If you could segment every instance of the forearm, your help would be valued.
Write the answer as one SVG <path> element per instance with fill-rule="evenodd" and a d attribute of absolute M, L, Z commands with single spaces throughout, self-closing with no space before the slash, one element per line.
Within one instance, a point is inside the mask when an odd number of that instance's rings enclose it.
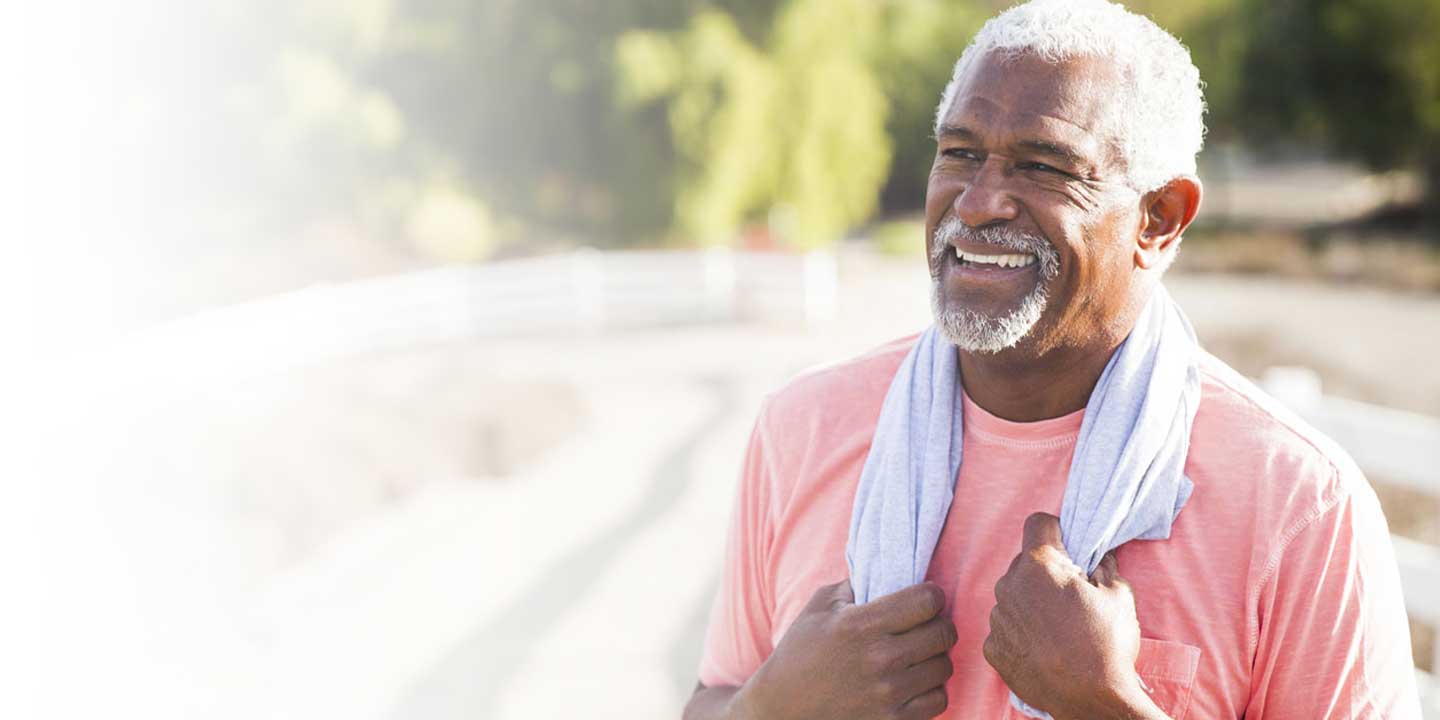
<path fill-rule="evenodd" d="M 731 686 L 709 687 L 697 683 L 695 691 L 684 709 L 683 720 L 751 720 L 743 708 L 739 696 L 741 688 Z"/>

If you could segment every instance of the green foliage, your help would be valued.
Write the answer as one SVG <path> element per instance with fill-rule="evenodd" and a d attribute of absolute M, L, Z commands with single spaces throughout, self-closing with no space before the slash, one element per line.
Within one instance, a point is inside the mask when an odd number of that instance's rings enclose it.
<path fill-rule="evenodd" d="M 1241 71 L 1241 102 L 1259 139 L 1323 142 L 1381 169 L 1417 164 L 1431 173 L 1431 198 L 1440 195 L 1440 71 L 1440 5 L 1430 0 L 1249 0 L 1244 12 L 1254 19 L 1253 32 Z"/>
<path fill-rule="evenodd" d="M 638 25 L 668 27 L 682 24 L 689 13 L 683 5 L 663 0 L 546 0 L 542 2 L 472 2 L 465 0 L 397 1 L 386 47 L 373 55 L 364 71 L 385 88 L 412 123 L 425 165 L 417 173 L 457 173 L 502 214 L 526 219 L 534 233 L 582 236 L 588 240 L 612 243 L 644 237 L 669 224 L 671 146 L 664 139 L 664 116 L 619 112 L 615 102 L 614 39 L 626 29 Z"/>
<path fill-rule="evenodd" d="M 831 241 L 872 214 L 888 168 L 890 149 L 885 127 L 888 105 L 867 59 L 880 30 L 878 9 L 863 0 L 794 0 L 782 9 L 765 46 L 753 45 L 729 15 L 715 10 L 702 11 L 680 32 L 633 31 L 617 42 L 617 61 L 621 69 L 620 99 L 632 109 L 660 99 L 664 103 L 673 141 L 681 159 L 676 171 L 675 217 L 682 232 L 704 244 L 730 242 L 742 225 L 767 219 L 777 210 L 792 221 L 771 224 L 781 243 L 808 248 Z"/>
<path fill-rule="evenodd" d="M 1248 121 L 1244 110 L 1237 105 L 1241 67 L 1251 38 L 1242 6 L 1245 0 L 1194 0 L 1182 3 L 1164 0 L 1140 0 L 1126 4 L 1132 11 L 1144 14 L 1179 38 L 1187 47 L 1203 81 L 1207 112 L 1206 121 L 1209 140 L 1233 140 Z"/>
<path fill-rule="evenodd" d="M 889 210 L 905 210 L 922 206 L 930 167 L 934 160 L 933 118 L 944 88 L 951 76 L 954 64 L 971 38 L 990 14 L 989 10 L 971 3 L 936 0 L 902 0 L 884 5 L 884 28 L 873 62 L 891 109 L 887 130 L 895 149 L 883 195 L 883 206 Z"/>
<path fill-rule="evenodd" d="M 933 155 L 932 116 L 953 64 L 982 22 L 1007 2 L 996 0 L 556 0 L 513 2 L 460 0 L 226 0 L 188 6 L 186 26 L 225 63 L 185 91 L 187 128 L 207 162 L 223 166 L 225 183 L 194 203 L 218 207 L 236 235 L 278 237 L 317 219 L 338 218 L 424 253 L 451 258 L 478 258 L 522 237 L 614 245 L 669 239 L 708 244 L 731 242 L 746 225 L 766 224 L 780 243 L 803 248 L 829 243 L 881 211 L 891 214 L 920 208 Z M 1440 42 L 1440 2 L 1432 0 L 1131 0 L 1130 8 L 1150 15 L 1188 44 L 1206 82 L 1211 138 L 1329 144 L 1383 168 L 1419 164 L 1440 183 Z"/>

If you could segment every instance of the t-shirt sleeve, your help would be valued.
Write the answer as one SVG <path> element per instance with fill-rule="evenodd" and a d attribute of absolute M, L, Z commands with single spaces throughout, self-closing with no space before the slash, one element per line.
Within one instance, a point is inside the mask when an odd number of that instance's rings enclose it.
<path fill-rule="evenodd" d="M 1289 541 L 1267 566 L 1269 579 L 1261 583 L 1258 600 L 1258 630 L 1251 697 L 1246 717 L 1266 720 L 1336 718 L 1420 718 L 1408 628 L 1395 558 L 1386 523 L 1374 493 L 1356 470 L 1350 478 L 1337 478 L 1335 497 L 1293 527 Z"/>
<path fill-rule="evenodd" d="M 773 476 L 766 445 L 765 414 L 763 409 L 751 434 L 732 512 L 718 591 L 713 604 L 699 670 L 699 681 L 707 687 L 742 685 L 772 652 L 771 631 L 774 604 L 769 585 L 768 556 L 773 534 L 773 525 L 769 510 Z"/>

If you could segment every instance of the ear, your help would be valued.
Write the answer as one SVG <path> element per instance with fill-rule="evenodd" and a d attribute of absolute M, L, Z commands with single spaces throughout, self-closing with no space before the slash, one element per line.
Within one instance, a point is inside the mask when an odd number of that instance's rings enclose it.
<path fill-rule="evenodd" d="M 1202 184 L 1196 176 L 1182 175 L 1171 180 L 1163 186 L 1144 195 L 1142 199 L 1142 212 L 1134 259 L 1136 266 L 1145 269 L 1163 266 L 1164 258 L 1179 246 L 1184 231 L 1192 222 L 1198 211 L 1202 195 Z"/>

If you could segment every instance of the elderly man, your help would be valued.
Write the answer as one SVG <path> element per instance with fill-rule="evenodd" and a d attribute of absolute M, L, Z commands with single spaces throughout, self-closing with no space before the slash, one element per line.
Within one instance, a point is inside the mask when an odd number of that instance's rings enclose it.
<path fill-rule="evenodd" d="M 1201 201 L 1194 163 L 1203 135 L 1200 80 L 1183 45 L 1151 22 L 1102 0 L 1036 0 L 991 19 L 961 57 L 936 115 L 937 151 L 926 196 L 926 232 L 935 317 L 933 328 L 850 361 L 805 374 L 768 398 L 751 437 L 697 686 L 686 718 L 1172 717 L 1219 718 L 1418 717 L 1406 620 L 1386 524 L 1366 480 L 1339 448 L 1275 406 L 1237 374 L 1196 346 L 1190 328 L 1159 283 Z"/>

